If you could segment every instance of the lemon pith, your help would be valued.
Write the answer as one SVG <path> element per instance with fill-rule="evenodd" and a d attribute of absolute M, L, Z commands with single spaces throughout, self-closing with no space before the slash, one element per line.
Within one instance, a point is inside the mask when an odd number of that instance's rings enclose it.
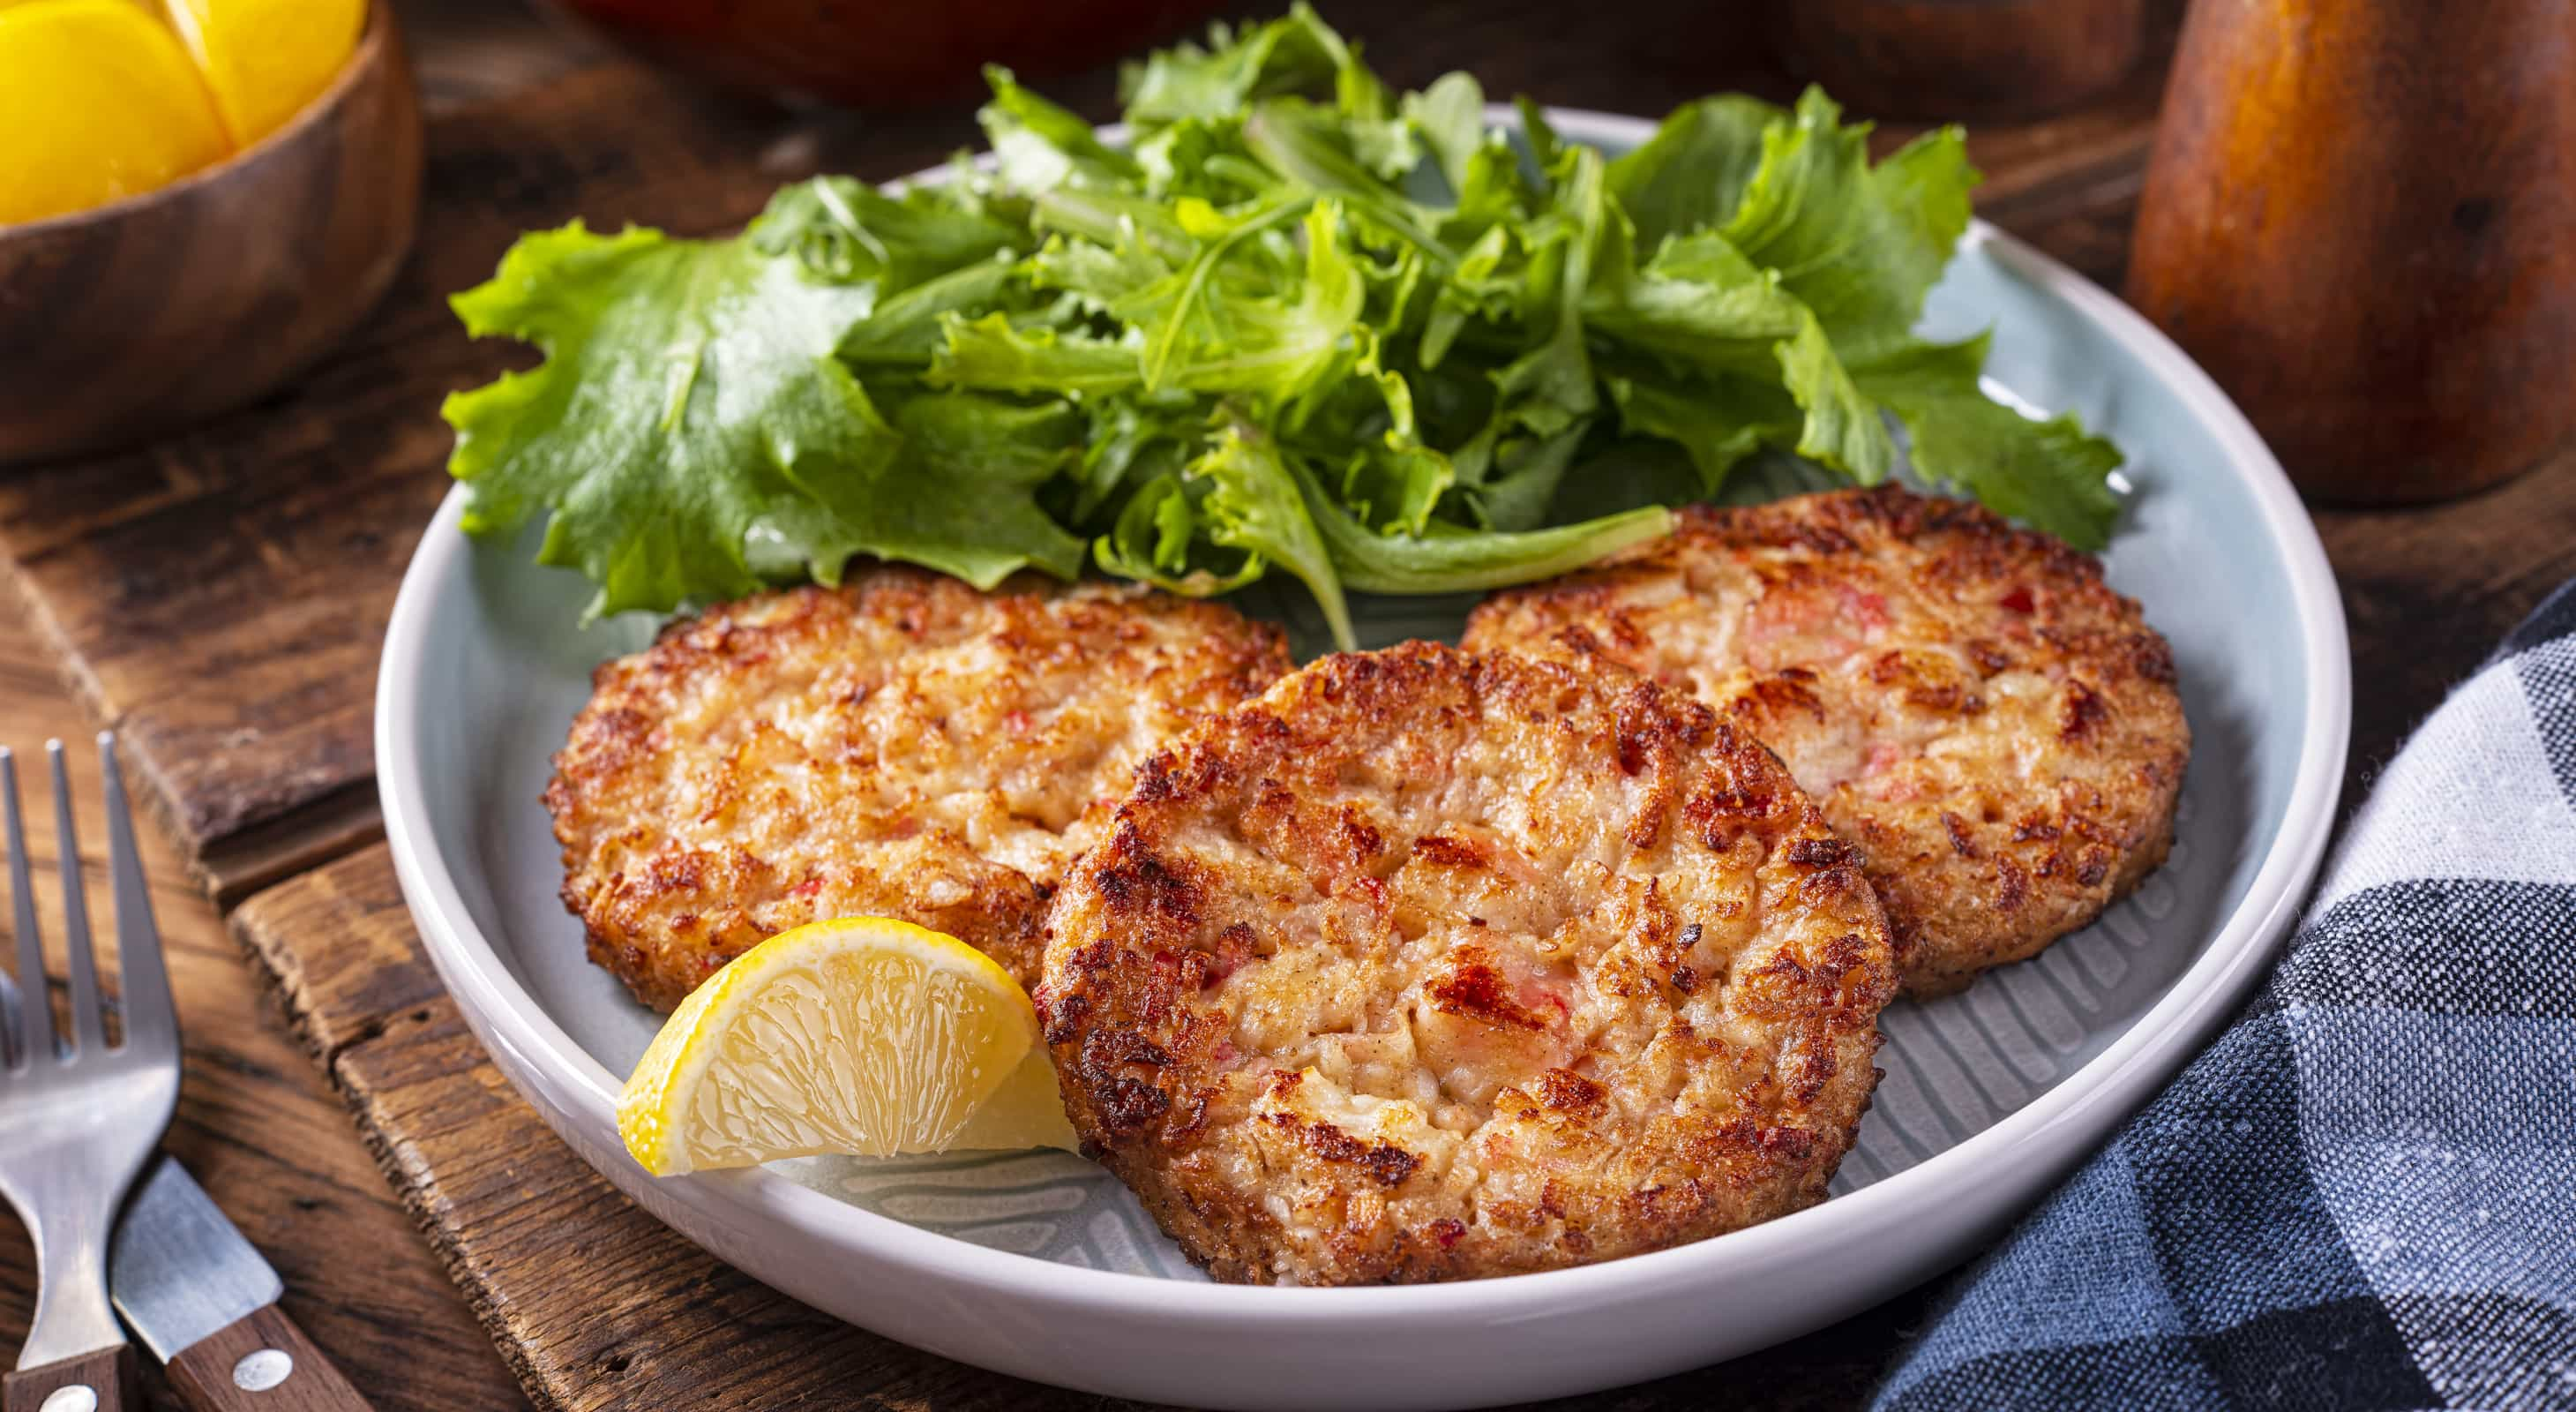
<path fill-rule="evenodd" d="M 1028 997 L 1000 966 L 956 939 L 907 923 L 865 917 L 815 923 L 776 936 L 736 958 L 676 1008 L 635 1068 L 618 1102 L 619 1131 L 638 1162 L 658 1176 L 832 1152 L 873 1157 L 962 1147 L 1071 1145 Z"/>

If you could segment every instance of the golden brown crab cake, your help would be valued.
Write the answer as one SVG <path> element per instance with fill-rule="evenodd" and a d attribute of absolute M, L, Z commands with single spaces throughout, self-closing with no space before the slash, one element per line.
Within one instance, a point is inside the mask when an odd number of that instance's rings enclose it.
<path fill-rule="evenodd" d="M 951 933 L 990 954 L 1026 985 L 1037 979 L 1044 906 L 1070 861 L 1092 842 L 1141 761 L 1182 727 L 1258 692 L 1292 666 L 1282 633 L 1225 607 L 1133 588 L 1014 579 L 990 594 L 942 575 L 892 565 L 857 573 L 836 590 L 808 587 L 757 595 L 672 624 L 648 650 L 601 665 L 544 796 L 565 854 L 564 904 L 586 925 L 590 955 L 650 1006 L 667 1011 L 720 966 L 769 935 L 815 919 L 866 914 L 894 916 Z"/>
<path fill-rule="evenodd" d="M 1104 841 L 1073 868 L 1053 907 L 1039 1011 L 1077 1130 L 1189 1255 L 1225 1281 L 1342 1284 L 1482 1277 L 1616 1258 L 1741 1228 L 1820 1201 L 1875 1085 L 1876 1016 L 1896 985 L 1886 924 L 1853 856 L 1769 752 L 1702 705 L 1620 669 L 1415 644 L 1321 659 L 1235 711 L 1209 720 L 1145 765 Z"/>
<path fill-rule="evenodd" d="M 1887 488 L 1813 495 L 1755 508 L 1686 510 L 1676 534 L 1573 576 L 1489 597 L 1469 619 L 1469 647 L 1594 652 L 1708 700 L 1779 753 L 1840 834 L 1856 845 L 1893 926 L 1907 993 L 1928 997 L 1958 990 L 1987 968 L 2024 959 L 2091 920 L 2165 860 L 2190 743 L 2169 647 L 2131 600 L 2107 588 L 2097 561 L 2046 535 L 2016 530 L 1980 506 Z"/>

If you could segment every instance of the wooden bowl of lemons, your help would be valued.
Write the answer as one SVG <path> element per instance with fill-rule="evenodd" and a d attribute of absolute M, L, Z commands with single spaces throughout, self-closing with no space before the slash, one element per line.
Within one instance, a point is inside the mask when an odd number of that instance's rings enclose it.
<path fill-rule="evenodd" d="M 411 240 L 420 194 L 421 126 L 413 83 L 392 14 L 374 0 L 0 0 L 0 465 L 54 459 L 139 442 L 252 401 L 302 370 L 358 323 L 391 283 Z"/>

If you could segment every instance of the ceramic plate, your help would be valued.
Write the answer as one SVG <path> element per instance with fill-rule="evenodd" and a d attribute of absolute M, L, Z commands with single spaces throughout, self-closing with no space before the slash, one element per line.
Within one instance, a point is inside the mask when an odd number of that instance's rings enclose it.
<path fill-rule="evenodd" d="M 1944 338 L 1994 328 L 1991 389 L 2032 409 L 2072 410 L 2124 447 L 2133 494 L 2107 571 L 2173 642 L 2195 745 L 2171 861 L 2096 925 L 1954 997 L 1886 1012 L 1885 1078 L 1830 1202 L 1767 1225 L 1670 1251 L 1573 1270 L 1439 1286 L 1330 1290 L 1210 1286 L 1197 1275 L 1110 1176 L 1065 1153 L 877 1161 L 815 1160 L 656 1182 L 627 1159 L 613 1127 L 613 1096 L 658 1023 L 585 959 L 580 929 L 555 900 L 561 865 L 538 795 L 596 662 L 649 641 L 650 621 L 577 628 L 586 582 L 530 563 L 535 542 L 476 547 L 457 530 L 462 493 L 448 497 L 404 580 L 382 664 L 377 747 L 383 810 L 407 899 L 438 969 L 501 1069 L 582 1157 L 693 1241 L 778 1288 L 859 1325 L 957 1359 L 1049 1383 L 1150 1400 L 1244 1408 L 1461 1407 L 1592 1390 L 1706 1364 L 1812 1329 L 1906 1288 L 1977 1248 L 2098 1143 L 2198 1046 L 2257 979 L 2316 870 L 2338 792 L 2349 720 L 2348 656 L 2338 599 L 2316 535 L 2274 460 L 2225 397 L 2168 341 L 2099 288 L 2011 238 L 1979 224 L 1928 304 L 1926 332 Z M 1464 600 L 1381 600 L 1361 605 L 1370 642 L 1457 634 Z M 1652 131 L 1636 119 L 1555 111 L 1562 133 L 1617 152 Z M 1294 596 L 1274 593 L 1247 606 L 1288 614 L 1311 651 Z"/>

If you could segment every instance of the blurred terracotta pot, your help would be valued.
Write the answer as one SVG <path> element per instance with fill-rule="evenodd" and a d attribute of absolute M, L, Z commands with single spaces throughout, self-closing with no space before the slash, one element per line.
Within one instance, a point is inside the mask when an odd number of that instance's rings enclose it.
<path fill-rule="evenodd" d="M 895 0 L 551 0 L 555 7 L 646 58 L 729 89 L 766 96 L 876 109 L 901 108 L 970 98 L 980 93 L 979 70 L 986 63 L 1005 64 L 1026 80 L 1089 67 L 1170 35 L 1214 7 L 1210 0 L 957 0 L 922 5 Z"/>
<path fill-rule="evenodd" d="M 2415 502 L 2476 490 L 2530 467 L 2576 436 L 2576 5 L 2566 0 L 2485 0 L 2460 7 L 2401 0 L 2198 0 L 2183 33 L 2141 205 L 2126 294 L 2220 380 L 2256 423 L 2304 490 L 2329 500 Z"/>

